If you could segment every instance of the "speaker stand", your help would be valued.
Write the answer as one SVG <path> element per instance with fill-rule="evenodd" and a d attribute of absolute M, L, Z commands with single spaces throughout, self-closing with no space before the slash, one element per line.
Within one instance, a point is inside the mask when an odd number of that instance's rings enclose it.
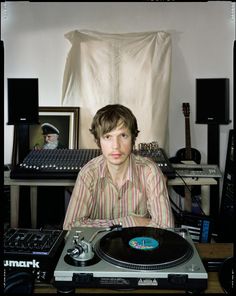
<path fill-rule="evenodd" d="M 27 124 L 21 124 L 19 125 L 15 125 L 14 128 L 13 150 L 12 157 L 12 166 L 14 166 L 22 162 L 29 152 L 29 125 Z"/>
<path fill-rule="evenodd" d="M 214 164 L 219 166 L 219 159 L 220 153 L 219 146 L 220 148 L 219 133 L 219 124 L 215 123 L 209 123 L 208 126 L 208 140 L 207 159 L 207 163 L 210 164 Z M 210 215 L 214 222 L 216 228 L 219 215 L 219 182 L 217 182 L 217 184 L 213 186 L 210 186 Z"/>
<path fill-rule="evenodd" d="M 208 159 L 207 158 L 208 164 L 214 164 L 219 166 L 219 148 L 220 144 L 219 137 L 219 124 L 215 123 L 211 123 L 213 124 L 208 124 L 208 151 L 207 155 Z"/>
<path fill-rule="evenodd" d="M 24 158 L 28 155 L 29 151 L 29 124 L 15 124 L 14 127 L 13 151 L 12 154 L 12 165 L 13 167 L 23 162 Z M 28 186 L 20 186 L 19 199 L 19 227 L 21 227 L 26 228 L 31 227 L 30 207 L 30 190 Z"/>

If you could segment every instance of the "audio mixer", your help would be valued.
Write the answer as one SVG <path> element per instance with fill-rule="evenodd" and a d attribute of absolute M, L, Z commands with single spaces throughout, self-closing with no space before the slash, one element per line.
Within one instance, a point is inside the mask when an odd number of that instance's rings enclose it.
<path fill-rule="evenodd" d="M 75 179 L 81 169 L 87 162 L 101 154 L 101 149 L 43 149 L 41 150 L 32 150 L 25 158 L 22 162 L 13 167 L 10 173 L 10 178 L 13 179 Z M 134 150 L 133 152 L 142 156 L 151 158 L 168 178 L 175 177 L 175 171 L 162 148 L 148 149 L 147 150 L 145 145 L 145 149 Z"/>
<path fill-rule="evenodd" d="M 26 229 L 8 228 L 4 234 L 4 270 L 6 275 L 16 271 L 24 271 L 32 273 L 36 280 L 48 282 L 52 278 L 54 269 L 64 246 L 64 238 L 67 231 L 61 230 L 37 229 Z"/>

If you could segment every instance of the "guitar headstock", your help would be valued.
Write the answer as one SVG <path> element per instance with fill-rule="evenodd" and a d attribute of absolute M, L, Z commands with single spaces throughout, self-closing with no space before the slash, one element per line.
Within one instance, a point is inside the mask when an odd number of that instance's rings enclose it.
<path fill-rule="evenodd" d="M 183 103 L 182 106 L 183 113 L 185 117 L 189 117 L 190 113 L 190 107 L 189 103 Z"/>

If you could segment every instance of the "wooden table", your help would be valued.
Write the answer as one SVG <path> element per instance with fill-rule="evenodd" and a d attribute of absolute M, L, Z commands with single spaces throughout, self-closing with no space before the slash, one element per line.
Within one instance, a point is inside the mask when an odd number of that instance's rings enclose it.
<path fill-rule="evenodd" d="M 31 215 L 31 227 L 36 229 L 37 225 L 37 187 L 44 186 L 54 186 L 73 187 L 76 180 L 68 179 L 10 179 L 10 171 L 6 171 L 4 174 L 4 185 L 10 186 L 10 213 L 11 217 L 10 226 L 13 228 L 18 227 L 19 211 L 19 198 L 20 186 L 26 186 L 30 187 L 30 193 Z M 182 186 L 185 184 L 192 186 L 201 185 L 201 198 L 202 208 L 205 214 L 209 216 L 210 210 L 210 206 L 209 191 L 211 185 L 216 185 L 217 181 L 213 178 L 198 178 L 197 180 L 192 178 L 176 178 L 167 180 L 167 186 Z"/>
<path fill-rule="evenodd" d="M 208 243 L 204 244 L 196 243 L 196 247 L 202 260 L 206 260 L 223 259 L 233 256 L 233 244 L 229 243 Z M 127 291 L 120 291 L 108 289 L 100 288 L 76 288 L 76 294 L 136 294 L 164 294 L 171 293 L 178 294 L 182 294 L 185 292 L 182 290 L 172 290 L 150 289 L 139 289 Z M 224 293 L 221 286 L 219 281 L 218 272 L 208 272 L 208 287 L 205 291 L 206 294 L 216 294 L 216 293 L 220 294 Z M 56 289 L 54 288 L 52 284 L 37 284 L 34 289 L 34 293 L 42 294 L 44 293 L 46 294 L 57 293 Z"/>

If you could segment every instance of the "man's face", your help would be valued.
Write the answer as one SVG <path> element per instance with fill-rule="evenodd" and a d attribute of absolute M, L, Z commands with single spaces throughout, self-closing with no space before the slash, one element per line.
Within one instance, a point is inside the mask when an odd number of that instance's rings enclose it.
<path fill-rule="evenodd" d="M 53 149 L 57 148 L 58 142 L 58 135 L 56 134 L 47 134 L 42 136 L 44 136 L 44 143 L 45 143 L 43 147 L 45 149 Z"/>
<path fill-rule="evenodd" d="M 132 150 L 132 138 L 129 129 L 121 125 L 119 125 L 119 126 L 112 130 L 112 131 L 101 136 L 100 141 L 101 149 L 103 154 L 109 163 L 115 165 L 120 165 L 124 163 L 128 158 Z"/>
<path fill-rule="evenodd" d="M 57 141 L 58 137 L 58 135 L 56 134 L 46 134 L 45 136 L 44 134 L 44 139 L 45 143 L 51 143 Z"/>

